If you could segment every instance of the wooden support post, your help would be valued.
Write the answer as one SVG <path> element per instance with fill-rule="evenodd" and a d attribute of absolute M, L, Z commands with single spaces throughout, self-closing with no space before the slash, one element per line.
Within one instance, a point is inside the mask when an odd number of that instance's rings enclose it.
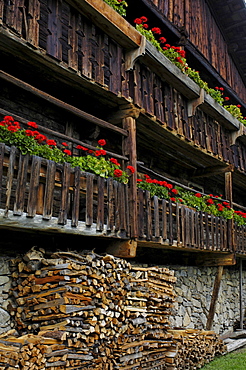
<path fill-rule="evenodd" d="M 130 235 L 131 239 L 135 239 L 138 235 L 137 220 L 137 167 L 136 141 L 136 120 L 132 117 L 127 117 L 123 119 L 123 127 L 128 133 L 127 138 L 123 138 L 123 155 L 129 157 L 129 164 L 135 168 L 135 172 L 130 175 L 129 184 L 129 191 L 128 195 L 129 207 L 129 213 Z"/>
<path fill-rule="evenodd" d="M 233 197 L 232 196 L 232 173 L 230 170 L 229 172 L 225 172 L 225 195 L 226 199 L 228 199 L 230 203 L 230 206 L 232 206 Z"/>
<path fill-rule="evenodd" d="M 219 266 L 217 272 L 215 279 L 214 284 L 213 292 L 211 300 L 209 312 L 206 326 L 206 330 L 211 330 L 213 322 L 216 306 L 217 301 L 220 287 L 222 277 L 223 273 L 223 266 Z"/>

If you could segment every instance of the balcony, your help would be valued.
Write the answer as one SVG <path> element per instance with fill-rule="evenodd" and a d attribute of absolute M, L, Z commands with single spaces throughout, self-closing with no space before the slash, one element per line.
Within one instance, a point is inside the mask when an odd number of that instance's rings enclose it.
<path fill-rule="evenodd" d="M 1 161 L 0 166 L 1 186 L 0 220 L 2 229 L 18 230 L 41 231 L 52 233 L 74 234 L 88 236 L 97 236 L 124 240 L 128 240 L 132 238 L 129 220 L 131 215 L 134 211 L 131 207 L 129 191 L 129 185 L 120 183 L 110 178 L 106 179 L 90 173 L 83 172 L 78 168 L 72 168 L 67 162 L 63 165 L 36 156 L 22 155 L 15 147 L 11 147 L 1 144 Z M 228 220 L 191 209 L 181 204 L 173 203 L 169 200 L 160 199 L 156 196 L 151 197 L 148 191 L 137 189 L 137 242 L 141 245 L 152 247 L 179 249 L 190 251 L 207 251 L 219 253 L 235 253 L 241 255 L 245 255 L 246 226 L 239 226 Z"/>

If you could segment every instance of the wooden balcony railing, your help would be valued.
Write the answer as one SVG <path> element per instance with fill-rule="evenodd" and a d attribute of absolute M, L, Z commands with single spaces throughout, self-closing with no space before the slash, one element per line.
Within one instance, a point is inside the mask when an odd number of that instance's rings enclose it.
<path fill-rule="evenodd" d="M 159 199 L 155 196 L 150 198 L 150 192 L 139 189 L 138 195 L 139 203 L 139 240 L 156 241 L 165 245 L 204 250 L 221 251 L 233 252 L 232 244 L 231 221 L 205 213 L 196 211 L 178 203 L 173 203 L 169 200 Z"/>
<path fill-rule="evenodd" d="M 48 229 L 59 229 L 62 225 L 71 230 L 76 228 L 79 233 L 110 235 L 128 238 L 129 216 L 127 186 L 111 179 L 107 179 L 88 173 L 83 172 L 78 168 L 71 168 L 70 164 L 59 165 L 52 161 L 43 159 L 35 156 L 21 155 L 15 147 L 7 147 L 1 143 L 1 159 L 0 172 L 1 194 L 1 207 L 2 212 L 1 223 L 2 227 L 6 226 L 9 220 L 15 220 L 15 226 L 22 227 L 34 227 Z"/>
<path fill-rule="evenodd" d="M 83 172 L 78 168 L 73 168 L 67 163 L 62 165 L 36 156 L 23 155 L 14 147 L 8 147 L 1 143 L 0 148 L 0 188 L 1 192 L 0 213 L 1 227 L 41 229 L 48 232 L 57 231 L 87 235 L 115 237 L 125 239 L 131 239 L 130 222 L 130 216 L 129 187 L 110 178 L 106 179 L 90 173 Z M 137 239 L 139 242 L 158 243 L 162 246 L 176 247 L 192 250 L 204 250 L 216 252 L 234 252 L 232 240 L 234 226 L 235 236 L 236 254 L 246 254 L 246 226 L 233 225 L 232 221 L 194 210 L 180 204 L 175 204 L 170 201 L 152 197 L 148 191 L 138 189 L 137 202 L 138 226 L 138 235 Z"/>

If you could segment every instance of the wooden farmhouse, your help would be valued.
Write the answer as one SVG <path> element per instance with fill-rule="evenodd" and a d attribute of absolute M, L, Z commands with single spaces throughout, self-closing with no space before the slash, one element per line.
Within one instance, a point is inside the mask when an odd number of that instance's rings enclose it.
<path fill-rule="evenodd" d="M 244 329 L 246 263 L 246 3 L 242 0 L 54 0 L 0 0 L 0 274 L 0 369 L 41 370 L 89 369 L 124 370 L 198 369 L 215 357 L 229 351 L 224 339 Z"/>

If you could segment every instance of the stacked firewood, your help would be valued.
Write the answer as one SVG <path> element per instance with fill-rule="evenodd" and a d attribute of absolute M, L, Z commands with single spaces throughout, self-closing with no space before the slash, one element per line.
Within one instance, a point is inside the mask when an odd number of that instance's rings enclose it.
<path fill-rule="evenodd" d="M 226 353 L 226 345 L 221 341 L 216 333 L 212 331 L 198 330 L 193 329 L 183 330 L 180 329 L 176 330 L 171 330 L 170 328 L 169 332 L 173 338 L 172 340 L 173 344 L 172 348 L 166 353 L 166 363 L 169 364 L 169 369 L 177 370 L 182 369 L 189 369 L 191 370 L 200 368 L 214 359 L 214 357 L 218 355 L 222 355 Z"/>
<path fill-rule="evenodd" d="M 0 370 L 12 368 L 27 370 L 63 370 L 71 369 L 134 370 L 141 369 L 145 370 L 180 369 L 187 368 L 187 361 L 193 366 L 194 356 L 204 358 L 208 352 L 211 359 L 220 349 L 218 338 L 212 331 L 201 334 L 199 330 L 192 333 L 185 331 L 174 331 L 170 329 L 169 319 L 175 298 L 174 286 L 176 279 L 173 272 L 166 268 L 152 267 L 140 267 L 110 255 L 98 255 L 92 251 L 76 252 L 59 252 L 47 254 L 44 250 L 33 249 L 24 256 L 15 258 L 11 264 L 13 284 L 12 293 L 14 303 L 9 311 L 14 320 L 20 337 L 12 336 L 0 342 Z M 30 359 L 35 357 L 37 361 Z"/>

